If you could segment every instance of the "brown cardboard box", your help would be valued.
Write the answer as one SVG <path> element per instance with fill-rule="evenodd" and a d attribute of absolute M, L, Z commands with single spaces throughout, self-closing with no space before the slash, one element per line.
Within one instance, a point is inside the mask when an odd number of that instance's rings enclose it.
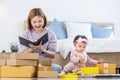
<path fill-rule="evenodd" d="M 0 53 L 0 59 L 4 58 L 3 57 L 3 53 Z"/>
<path fill-rule="evenodd" d="M 39 57 L 39 54 L 35 53 L 13 53 L 10 55 L 10 59 L 37 59 L 38 61 Z"/>
<path fill-rule="evenodd" d="M 1 79 L 0 80 L 38 80 L 34 78 L 3 78 Z"/>
<path fill-rule="evenodd" d="M 50 66 L 38 66 L 38 71 L 52 71 L 52 67 Z"/>
<path fill-rule="evenodd" d="M 24 66 L 22 65 L 27 66 L 37 66 L 38 65 L 37 62 L 38 64 L 37 60 L 27 60 L 29 59 L 25 60 L 22 60 L 18 59 L 20 60 L 16 59 L 7 59 L 7 65 L 11 66 L 12 65 L 17 65 L 21 66 L 19 65 Z"/>
<path fill-rule="evenodd" d="M 51 66 L 51 62 L 49 58 L 42 58 L 44 59 L 39 59 L 39 64 L 41 64 L 43 66 Z"/>
<path fill-rule="evenodd" d="M 1 66 L 1 77 L 4 78 L 29 78 L 34 76 L 35 72 L 35 67 L 31 66 Z"/>
<path fill-rule="evenodd" d="M 2 66 L 0 66 L 0 78 L 1 78 Z"/>
<path fill-rule="evenodd" d="M 0 53 L 0 59 L 9 59 L 10 57 L 11 52 L 3 52 L 5 53 Z"/>
<path fill-rule="evenodd" d="M 3 56 L 1 57 L 4 59 L 10 59 L 10 54 L 12 53 L 8 52 L 5 52 L 7 53 L 2 53 Z"/>
<path fill-rule="evenodd" d="M 38 71 L 38 76 L 37 74 L 38 78 L 57 78 L 58 76 L 58 71 Z"/>
<path fill-rule="evenodd" d="M 0 66 L 5 66 L 6 64 L 6 60 L 4 59 L 0 59 Z"/>
<path fill-rule="evenodd" d="M 97 67 L 99 67 L 99 73 L 102 74 L 116 74 L 116 64 L 113 64 L 105 63 L 103 64 L 96 64 Z"/>
<path fill-rule="evenodd" d="M 59 80 L 61 79 L 55 78 L 37 78 L 37 80 Z M 69 80 L 73 80 L 71 79 L 66 79 Z"/>

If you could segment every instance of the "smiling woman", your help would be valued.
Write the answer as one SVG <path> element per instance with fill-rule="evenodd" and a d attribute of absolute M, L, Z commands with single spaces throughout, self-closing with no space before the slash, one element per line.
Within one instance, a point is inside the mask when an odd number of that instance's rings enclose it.
<path fill-rule="evenodd" d="M 33 8 L 29 13 L 27 21 L 27 26 L 28 30 L 25 30 L 25 31 L 21 37 L 22 37 L 28 40 L 35 42 L 39 39 L 46 34 L 48 34 L 48 41 L 44 44 L 42 46 L 41 41 L 39 45 L 28 44 L 30 45 L 28 46 L 21 45 L 20 50 L 20 52 L 27 53 L 32 53 L 30 52 L 34 53 L 38 53 L 39 55 L 39 57 L 40 59 L 49 58 L 49 59 L 52 63 L 52 59 L 53 59 L 55 54 L 56 54 L 57 45 L 57 41 L 56 36 L 54 32 L 46 28 L 47 20 L 45 15 L 42 10 L 43 9 L 37 8 Z M 57 70 L 57 71 L 61 72 L 61 70 L 62 70 L 60 66 L 56 64 L 52 64 L 52 68 L 53 70 Z"/>

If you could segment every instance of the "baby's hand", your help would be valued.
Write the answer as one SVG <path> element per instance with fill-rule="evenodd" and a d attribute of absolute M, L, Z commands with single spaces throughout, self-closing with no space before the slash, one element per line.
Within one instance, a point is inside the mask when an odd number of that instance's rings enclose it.
<path fill-rule="evenodd" d="M 84 59 L 80 59 L 79 62 L 82 63 L 86 60 Z"/>
<path fill-rule="evenodd" d="M 97 64 L 103 64 L 104 60 L 103 62 L 103 59 L 101 59 L 97 61 Z"/>

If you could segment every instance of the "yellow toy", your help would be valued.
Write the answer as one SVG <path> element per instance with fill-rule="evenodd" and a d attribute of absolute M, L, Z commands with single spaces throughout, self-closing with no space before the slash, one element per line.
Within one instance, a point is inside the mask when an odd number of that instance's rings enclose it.
<path fill-rule="evenodd" d="M 73 72 L 73 74 L 80 75 L 82 74 L 81 71 L 79 71 L 76 67 Z"/>
<path fill-rule="evenodd" d="M 81 72 L 85 75 L 90 75 L 99 74 L 99 68 L 97 67 L 83 67 L 82 69 L 81 67 Z"/>
<path fill-rule="evenodd" d="M 78 75 L 72 74 L 73 73 L 70 73 L 66 74 L 60 75 L 60 80 L 78 80 Z"/>

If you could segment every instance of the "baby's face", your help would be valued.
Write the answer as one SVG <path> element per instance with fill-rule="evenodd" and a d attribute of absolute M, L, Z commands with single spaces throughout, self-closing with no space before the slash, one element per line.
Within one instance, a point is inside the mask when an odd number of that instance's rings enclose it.
<path fill-rule="evenodd" d="M 75 48 L 79 53 L 80 51 L 80 53 L 85 51 L 86 47 L 86 43 L 80 42 L 82 43 L 75 43 Z"/>

